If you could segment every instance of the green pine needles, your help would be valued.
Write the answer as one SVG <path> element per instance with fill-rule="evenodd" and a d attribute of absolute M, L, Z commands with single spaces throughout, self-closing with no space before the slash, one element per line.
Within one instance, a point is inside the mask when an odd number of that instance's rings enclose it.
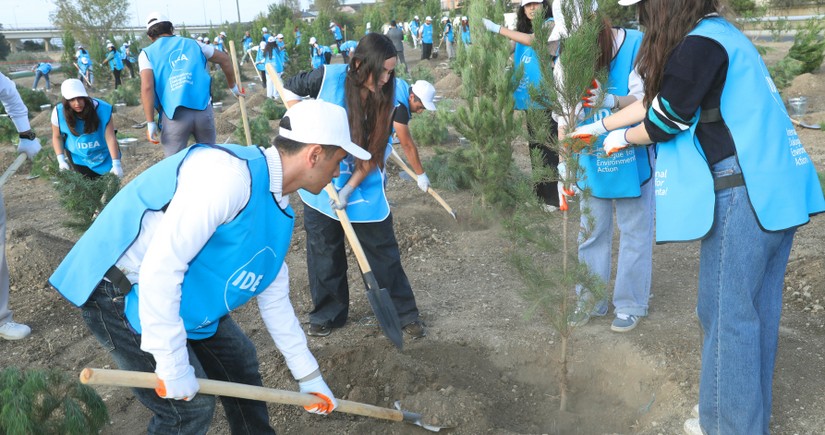
<path fill-rule="evenodd" d="M 0 372 L 0 433 L 8 435 L 28 435 L 33 434 L 56 435 L 76 435 L 98 433 L 108 421 L 108 414 L 105 403 L 91 387 L 82 384 L 76 379 L 61 371 L 36 369 L 24 371 L 12 366 Z"/>
<path fill-rule="evenodd" d="M 58 193 L 60 203 L 68 212 L 70 219 L 66 221 L 64 225 L 81 233 L 86 231 L 91 225 L 97 215 L 109 201 L 118 191 L 120 187 L 120 181 L 117 176 L 108 173 L 95 179 L 88 178 L 77 172 L 70 170 L 56 172 L 55 177 L 57 182 L 54 186 Z"/>

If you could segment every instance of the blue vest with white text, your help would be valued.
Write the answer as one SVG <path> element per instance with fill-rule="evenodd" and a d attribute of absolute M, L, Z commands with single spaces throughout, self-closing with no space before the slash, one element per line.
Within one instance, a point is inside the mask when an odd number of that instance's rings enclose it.
<path fill-rule="evenodd" d="M 103 210 L 91 227 L 76 244 L 48 281 L 74 305 L 83 305 L 106 272 L 138 237 L 145 212 L 162 210 L 174 197 L 178 171 L 186 156 L 195 148 L 208 147 L 213 150 L 200 152 L 226 152 L 246 161 L 251 174 L 251 193 L 248 203 L 232 221 L 219 225 L 202 249 L 189 264 L 181 286 L 180 312 L 189 339 L 204 339 L 213 335 L 221 318 L 267 288 L 278 275 L 289 247 L 294 222 L 291 208 L 280 209 L 269 188 L 270 178 L 265 156 L 258 147 L 194 145 L 185 151 L 163 160 L 146 171 L 124 187 Z M 138 282 L 126 297 L 125 312 L 131 326 L 140 334 L 141 329 L 138 313 L 140 286 Z"/>
<path fill-rule="evenodd" d="M 584 172 L 584 176 L 578 180 L 578 185 L 582 190 L 590 186 L 593 197 L 605 199 L 632 198 L 641 196 L 641 186 L 650 180 L 652 173 L 649 154 L 650 147 L 643 146 L 629 147 L 607 156 L 603 149 L 604 136 L 600 136 L 594 144 L 579 155 L 579 163 Z M 623 43 L 610 65 L 608 82 L 606 92 L 618 96 L 626 96 L 629 92 L 628 76 L 634 69 L 635 61 L 643 36 L 642 32 L 626 29 Z M 610 108 L 585 108 L 585 116 L 589 116 L 596 109 L 595 114 L 584 121 L 582 125 L 591 124 L 611 115 Z"/>
<path fill-rule="evenodd" d="M 382 169 L 376 168 L 369 172 L 362 182 L 356 187 L 350 196 L 346 210 L 349 219 L 354 223 L 377 222 L 385 220 L 388 216 L 390 211 L 384 190 L 384 173 Z M 345 80 L 348 66 L 343 64 L 325 65 L 324 78 L 317 99 L 336 104 L 346 109 L 345 94 Z M 338 219 L 336 214 L 330 205 L 330 198 L 324 190 L 316 195 L 304 190 L 299 190 L 299 195 L 306 205 L 334 219 Z M 344 186 L 352 175 L 356 167 L 356 159 L 349 154 L 340 164 L 340 173 L 338 177 L 332 179 L 332 183 L 338 191 Z M 389 156 L 385 152 L 385 159 Z"/>
<path fill-rule="evenodd" d="M 409 25 L 410 32 L 412 33 L 413 37 L 417 38 L 418 36 L 418 31 L 420 27 L 420 24 L 416 21 L 412 21 Z"/>
<path fill-rule="evenodd" d="M 514 52 L 515 70 L 521 65 L 523 68 L 523 74 L 520 82 L 513 95 L 515 101 L 514 108 L 517 110 L 527 110 L 531 108 L 539 108 L 538 105 L 532 102 L 529 91 L 529 87 L 538 87 L 542 77 L 538 58 L 532 47 L 518 43 L 516 43 Z M 554 19 L 549 18 L 545 23 Z"/>
<path fill-rule="evenodd" d="M 727 76 L 721 98 L 721 116 L 733 138 L 738 162 L 742 170 L 749 199 L 761 228 L 766 231 L 781 231 L 807 223 L 811 215 L 825 210 L 825 201 L 814 166 L 799 139 L 781 98 L 760 55 L 750 40 L 723 18 L 705 18 L 689 34 L 716 40 L 726 50 L 729 61 Z M 656 234 L 658 242 L 698 240 L 705 237 L 711 230 L 714 219 L 715 197 L 712 174 L 699 142 L 695 135 L 700 109 L 690 129 L 680 133 L 672 140 L 658 145 L 656 176 Z"/>
<path fill-rule="evenodd" d="M 433 28 L 431 24 L 426 24 L 426 23 L 422 26 L 421 30 L 422 34 L 421 39 L 422 39 L 422 43 L 432 44 L 433 40 Z"/>
<path fill-rule="evenodd" d="M 99 125 L 97 130 L 88 134 L 83 133 L 84 129 L 84 121 L 76 119 L 75 129 L 80 136 L 73 135 L 66 121 L 63 104 L 58 104 L 56 108 L 60 133 L 65 136 L 64 147 L 71 155 L 72 161 L 76 164 L 84 166 L 101 175 L 111 171 L 112 161 L 105 137 L 105 132 L 112 115 L 112 106 L 104 101 L 93 99 L 97 103 L 96 112 L 99 119 Z"/>
<path fill-rule="evenodd" d="M 207 59 L 202 53 L 200 45 L 194 40 L 177 36 L 165 36 L 159 38 L 144 50 L 153 67 L 155 91 L 155 105 L 157 110 L 162 110 L 169 119 L 173 118 L 177 107 L 184 107 L 195 110 L 205 110 L 210 100 L 211 78 L 206 68 Z"/>

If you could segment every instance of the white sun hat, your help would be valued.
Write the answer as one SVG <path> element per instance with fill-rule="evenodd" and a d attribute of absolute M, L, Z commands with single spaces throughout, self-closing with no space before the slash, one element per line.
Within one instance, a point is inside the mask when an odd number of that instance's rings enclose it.
<path fill-rule="evenodd" d="M 419 16 L 415 15 L 414 18 L 414 20 L 419 20 Z"/>
<path fill-rule="evenodd" d="M 329 25 L 330 29 L 331 28 L 335 26 L 335 23 L 334 22 L 330 22 Z"/>
<path fill-rule="evenodd" d="M 262 27 L 262 32 L 267 33 L 265 32 L 269 32 L 268 31 L 267 27 Z"/>
<path fill-rule="evenodd" d="M 369 152 L 351 141 L 348 117 L 345 109 L 338 105 L 320 100 L 307 100 L 292 106 L 283 116 L 279 130 L 279 135 L 288 139 L 305 144 L 315 144 L 339 146 L 359 160 L 368 160 L 372 157 Z M 318 124 L 319 119 L 324 120 L 324 126 L 319 129 Z M 284 128 L 283 124 L 289 124 L 289 129 Z M 288 119 L 288 123 L 283 122 Z"/>
<path fill-rule="evenodd" d="M 432 20 L 431 16 L 426 16 L 425 21 L 432 21 Z"/>
<path fill-rule="evenodd" d="M 280 33 L 275 36 L 276 39 L 283 39 L 284 37 L 284 35 Z"/>
<path fill-rule="evenodd" d="M 316 43 L 317 41 L 318 40 L 314 37 L 311 37 L 309 40 L 309 44 L 312 45 Z"/>
<path fill-rule="evenodd" d="M 543 0 L 521 0 L 520 6 L 523 7 L 528 4 L 535 3 L 543 3 Z"/>
<path fill-rule="evenodd" d="M 146 28 L 147 30 L 155 24 L 165 22 L 171 22 L 166 16 L 159 12 L 156 11 L 149 14 L 146 20 Z"/>
<path fill-rule="evenodd" d="M 638 3 L 642 1 L 643 0 L 619 0 L 618 3 L 619 5 L 624 6 L 630 6 Z"/>
<path fill-rule="evenodd" d="M 274 36 L 270 36 L 267 38 L 267 42 L 269 43 L 273 43 L 276 42 L 276 37 Z"/>
<path fill-rule="evenodd" d="M 412 92 L 421 100 L 423 104 L 426 109 L 432 111 L 437 110 L 433 100 L 435 96 L 435 90 L 434 86 L 430 83 L 426 81 L 422 80 L 417 80 L 411 88 Z"/>
<path fill-rule="evenodd" d="M 80 80 L 76 79 L 67 79 L 62 83 L 61 88 L 61 93 L 64 99 L 69 100 L 79 97 L 87 97 L 88 99 L 88 94 L 83 84 Z"/>

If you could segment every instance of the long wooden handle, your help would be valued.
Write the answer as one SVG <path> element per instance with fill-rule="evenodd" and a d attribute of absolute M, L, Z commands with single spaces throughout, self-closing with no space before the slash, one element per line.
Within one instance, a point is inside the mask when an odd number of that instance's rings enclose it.
<path fill-rule="evenodd" d="M 9 167 L 0 177 L 0 187 L 5 184 L 9 177 L 11 177 L 23 163 L 26 160 L 27 156 L 25 153 L 20 153 L 17 157 Z"/>
<path fill-rule="evenodd" d="M 265 63 L 265 67 L 267 74 L 268 79 L 272 82 L 282 101 L 285 106 L 289 107 L 287 104 L 287 98 L 285 89 L 279 75 L 277 73 L 272 64 L 267 62 Z"/>
<path fill-rule="evenodd" d="M 418 176 L 401 158 L 393 148 L 391 156 L 396 163 L 409 175 L 415 180 L 417 181 Z M 456 216 L 454 211 L 446 202 L 436 191 L 429 187 L 428 188 L 427 192 L 449 213 L 456 219 Z"/>
<path fill-rule="evenodd" d="M 293 405 L 306 406 L 318 403 L 318 398 L 313 395 L 289 391 L 207 379 L 198 379 L 200 387 L 199 393 Z M 84 368 L 80 375 L 80 381 L 85 384 L 154 389 L 158 386 L 158 377 L 152 373 L 117 370 Z M 356 402 L 341 399 L 337 399 L 338 405 L 334 412 L 339 412 L 381 419 L 396 421 L 403 421 L 403 415 L 402 411 Z"/>
<path fill-rule="evenodd" d="M 242 120 L 245 136 L 247 146 L 252 145 L 251 131 L 250 128 L 247 114 L 245 97 L 239 97 L 239 102 Z M 241 89 L 242 87 L 242 83 L 238 64 L 236 56 L 234 41 L 229 41 L 230 55 L 234 72 L 236 85 Z"/>
<path fill-rule="evenodd" d="M 367 260 L 364 252 L 345 210 L 338 210 L 333 207 L 341 223 L 347 238 L 355 255 L 363 274 L 367 274 L 371 272 L 371 268 Z M 337 203 L 339 200 L 335 187 L 330 183 L 325 188 L 325 190 L 332 199 Z"/>
<path fill-rule="evenodd" d="M 77 64 L 78 63 L 73 63 L 73 64 L 76 68 L 80 74 L 83 79 L 83 81 L 87 83 L 90 86 L 88 87 L 92 87 L 92 85 L 89 81 L 85 74 L 84 74 L 80 68 Z"/>

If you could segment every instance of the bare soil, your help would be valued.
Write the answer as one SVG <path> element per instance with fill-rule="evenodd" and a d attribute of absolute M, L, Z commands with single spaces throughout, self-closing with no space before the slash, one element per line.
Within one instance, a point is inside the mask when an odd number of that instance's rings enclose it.
<path fill-rule="evenodd" d="M 519 295 L 522 283 L 505 258 L 513 246 L 496 223 L 473 217 L 473 199 L 468 192 L 441 192 L 459 215 L 457 222 L 411 182 L 392 175 L 387 187 L 404 264 L 430 335 L 421 340 L 407 340 L 403 350 L 397 350 L 382 336 L 366 300 L 357 264 L 351 258 L 349 276 L 352 297 L 349 323 L 326 338 L 309 338 L 309 343 L 334 393 L 341 398 L 390 408 L 397 399 L 403 409 L 421 413 L 426 423 L 454 427 L 449 433 L 654 434 L 678 434 L 697 399 L 700 362 L 700 339 L 695 310 L 698 257 L 698 243 L 658 245 L 654 248 L 653 297 L 649 316 L 634 330 L 622 335 L 609 331 L 610 316 L 592 321 L 574 334 L 570 368 L 572 396 L 570 412 L 560 414 L 557 381 L 560 339 L 542 316 L 527 317 L 528 305 Z M 8 217 L 7 252 L 11 275 L 11 303 L 16 320 L 32 326 L 32 337 L 18 342 L 0 341 L 0 366 L 54 367 L 78 374 L 83 367 L 111 367 L 111 359 L 88 332 L 77 310 L 48 286 L 46 280 L 79 236 L 61 225 L 67 216 L 57 201 L 52 179 L 28 179 L 28 162 L 5 184 L 5 201 Z M 798 232 L 788 269 L 775 384 L 772 434 L 820 434 L 825 430 L 825 362 L 825 219 L 816 218 Z M 282 433 L 412 434 L 425 432 L 414 426 L 340 414 L 320 417 L 291 406 L 270 404 L 271 424 Z M 293 390 L 298 389 L 266 331 L 254 304 L 249 304 L 232 315 L 257 345 L 265 387 Z M 125 388 L 96 388 L 108 404 L 111 420 L 105 434 L 135 434 L 144 432 L 150 415 Z M 143 119 L 138 108 L 128 108 L 118 116 L 116 128 L 141 140 L 124 151 L 125 182 L 163 157 L 160 148 L 144 141 L 144 129 L 133 129 L 131 123 Z M 300 319 L 305 322 L 310 308 L 300 201 L 295 194 L 292 200 L 298 218 L 289 261 L 293 304 Z M 822 72 L 798 78 L 790 89 L 808 97 L 810 111 L 822 112 L 825 101 Z M 800 129 L 799 135 L 818 168 L 825 167 L 825 132 Z M 220 142 L 241 123 L 232 96 L 216 118 Z M 440 61 L 431 61 L 440 95 L 456 91 L 456 80 Z M 48 118 L 42 114 L 35 116 L 35 128 L 41 139 L 50 137 Z M 229 433 L 221 410 L 217 411 L 211 433 Z M 8 143 L 0 151 L 0 165 L 7 168 L 15 154 Z M 522 140 L 514 144 L 519 162 L 526 162 L 527 146 Z M 548 214 L 547 231 L 559 231 L 559 216 Z M 421 52 L 407 48 L 413 66 Z M 246 87 L 250 92 L 263 93 L 262 86 Z M 777 50 L 787 50 L 788 44 L 774 44 Z M 59 94 L 53 91 L 49 97 L 55 102 Z"/>

